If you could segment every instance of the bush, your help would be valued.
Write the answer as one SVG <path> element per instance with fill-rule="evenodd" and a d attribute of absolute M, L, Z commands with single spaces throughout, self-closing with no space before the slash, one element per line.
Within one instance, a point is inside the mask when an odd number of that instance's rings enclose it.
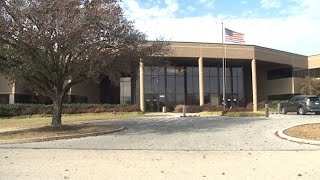
<path fill-rule="evenodd" d="M 136 112 L 140 111 L 140 109 L 138 105 L 123 105 L 101 104 L 64 104 L 63 107 L 62 113 L 67 114 L 89 113 L 113 112 Z M 52 105 L 36 104 L 3 104 L 5 105 L 0 105 L 0 117 L 8 117 L 26 115 L 45 114 L 43 115 L 52 114 Z"/>
<path fill-rule="evenodd" d="M 213 106 L 210 104 L 206 104 L 202 106 L 200 107 L 202 107 L 202 111 L 214 112 L 215 111 L 222 111 L 223 110 L 223 106 L 222 105 L 218 106 Z"/>
<path fill-rule="evenodd" d="M 178 104 L 180 105 L 176 105 L 174 109 L 174 112 L 177 113 L 182 113 L 183 111 L 183 106 L 185 105 Z"/>

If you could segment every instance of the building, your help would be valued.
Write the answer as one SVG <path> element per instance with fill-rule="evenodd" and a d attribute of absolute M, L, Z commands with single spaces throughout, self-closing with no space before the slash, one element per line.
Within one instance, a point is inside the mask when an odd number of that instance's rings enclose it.
<path fill-rule="evenodd" d="M 246 45 L 226 44 L 224 52 L 221 44 L 209 43 L 200 43 L 172 42 L 172 54 L 165 57 L 168 62 L 165 66 L 151 66 L 140 61 L 140 68 L 136 75 L 121 78 L 119 84 L 114 85 L 106 77 L 99 82 L 88 81 L 73 87 L 70 91 L 68 97 L 69 102 L 103 103 L 140 104 L 141 110 L 152 111 L 160 111 L 163 105 L 170 109 L 179 104 L 194 104 L 201 105 L 209 103 L 213 105 L 221 105 L 222 101 L 222 76 L 223 72 L 222 63 L 222 58 L 226 56 L 226 101 L 228 105 L 244 106 L 249 103 L 253 103 L 255 110 L 259 101 L 287 99 L 293 95 L 300 94 L 301 82 L 306 76 L 315 77 L 320 77 L 320 55 L 310 56 L 306 56 L 253 45 Z M 0 89 L 1 93 L 0 98 L 1 103 L 9 103 L 30 102 L 32 97 L 23 84 L 18 82 L 11 84 L 5 79 L 0 79 Z"/>

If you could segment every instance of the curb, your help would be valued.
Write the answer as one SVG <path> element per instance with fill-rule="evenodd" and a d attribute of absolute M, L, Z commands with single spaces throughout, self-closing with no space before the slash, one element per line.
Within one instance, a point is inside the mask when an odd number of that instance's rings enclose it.
<path fill-rule="evenodd" d="M 43 138 L 36 138 L 28 139 L 10 140 L 0 140 L 0 144 L 12 144 L 27 143 L 40 142 L 56 140 L 68 139 L 75 138 L 80 138 L 85 137 L 96 136 L 113 133 L 122 131 L 126 129 L 125 127 L 121 127 L 116 129 L 106 131 L 90 133 L 82 134 L 67 135 L 63 136 L 58 136 Z"/>
<path fill-rule="evenodd" d="M 276 136 L 277 134 L 280 138 L 293 142 L 306 144 L 315 145 L 320 145 L 320 141 L 312 140 L 303 139 L 290 136 L 287 135 L 283 132 L 286 130 L 293 127 L 299 126 L 300 125 L 295 125 L 290 127 L 284 128 L 276 132 Z"/>

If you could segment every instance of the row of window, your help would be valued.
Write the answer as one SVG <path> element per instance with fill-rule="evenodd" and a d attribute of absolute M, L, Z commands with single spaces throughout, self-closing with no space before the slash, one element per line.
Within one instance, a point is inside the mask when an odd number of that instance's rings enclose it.
<path fill-rule="evenodd" d="M 153 103 L 165 104 L 168 106 L 173 106 L 177 104 L 199 104 L 199 80 L 198 67 L 150 67 L 146 66 L 145 69 L 144 78 L 145 84 L 144 83 L 147 105 L 148 103 L 155 104 Z M 218 105 L 222 98 L 223 81 L 222 74 L 222 67 L 204 67 L 204 85 L 205 103 L 212 103 Z M 234 98 L 239 101 L 244 99 L 244 88 L 243 71 L 242 67 L 228 67 L 226 71 L 226 93 L 230 98 Z M 136 82 L 136 101 L 139 101 L 139 76 Z"/>
<path fill-rule="evenodd" d="M 293 71 L 292 67 L 288 67 L 286 68 L 282 68 L 271 70 L 267 72 L 267 76 L 268 80 L 280 79 L 285 78 L 289 78 L 293 77 L 302 78 L 308 77 L 319 78 L 320 76 L 320 68 L 311 69 L 307 69 L 295 71 Z"/>
<path fill-rule="evenodd" d="M 175 73 L 175 75 L 169 75 L 165 76 L 160 74 L 156 74 L 154 70 L 152 75 L 145 75 L 145 93 L 157 93 L 161 94 L 165 93 L 167 88 L 167 93 L 185 93 L 185 87 L 187 93 L 199 93 L 199 78 L 196 73 L 192 73 L 192 72 L 197 71 L 197 67 L 187 67 L 191 72 L 192 75 L 187 76 L 185 82 L 185 77 L 179 73 L 179 74 Z M 222 92 L 223 86 L 222 73 L 219 73 L 218 77 L 218 72 L 222 72 L 222 68 L 207 68 L 209 71 L 208 76 L 204 76 L 204 93 L 217 93 Z M 227 72 L 226 83 L 226 93 L 236 92 L 234 93 L 242 92 L 241 89 L 243 89 L 243 81 L 242 68 L 227 68 Z M 139 91 L 139 80 L 137 79 L 137 87 L 136 91 Z M 211 72 L 215 72 L 217 73 L 209 73 Z M 232 79 L 231 75 L 232 73 Z"/>
<path fill-rule="evenodd" d="M 188 76 L 199 76 L 199 74 L 198 67 L 182 67 L 176 66 L 178 67 L 171 66 L 167 67 L 149 66 L 145 66 L 144 71 L 144 75 L 149 76 L 166 76 L 164 75 L 171 76 L 184 76 L 184 72 Z M 222 68 L 216 67 L 203 67 L 203 75 L 204 77 L 215 76 L 222 76 L 223 73 Z M 240 68 L 232 68 L 232 73 L 229 67 L 226 70 L 226 76 L 242 76 L 242 69 Z"/>
<path fill-rule="evenodd" d="M 320 76 L 320 68 L 317 68 L 313 69 L 307 69 L 303 70 L 295 71 L 293 74 L 294 77 L 303 78 L 310 77 L 315 78 L 319 78 Z"/>

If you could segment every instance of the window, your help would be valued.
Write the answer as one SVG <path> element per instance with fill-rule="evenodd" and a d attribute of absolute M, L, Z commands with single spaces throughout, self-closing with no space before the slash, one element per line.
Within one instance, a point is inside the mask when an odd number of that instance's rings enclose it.
<path fill-rule="evenodd" d="M 124 78 L 120 78 L 120 104 L 130 104 L 132 103 L 131 98 L 131 77 L 122 77 Z"/>
<path fill-rule="evenodd" d="M 286 67 L 288 68 L 283 68 L 271 70 L 267 72 L 267 79 L 270 80 L 276 79 L 289 78 L 293 76 L 292 67 Z"/>

